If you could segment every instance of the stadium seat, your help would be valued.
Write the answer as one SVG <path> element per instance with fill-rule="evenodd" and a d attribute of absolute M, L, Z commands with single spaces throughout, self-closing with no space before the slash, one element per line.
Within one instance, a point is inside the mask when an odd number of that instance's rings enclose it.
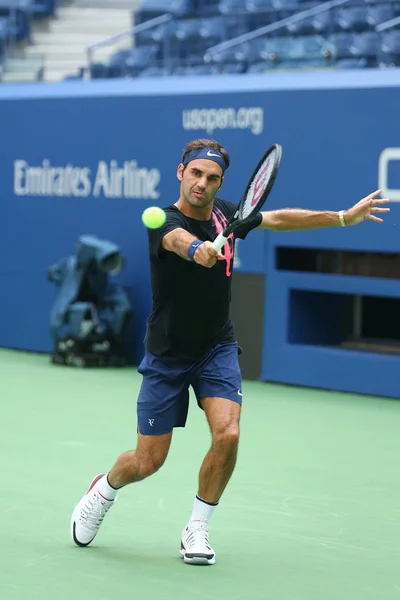
<path fill-rule="evenodd" d="M 353 57 L 358 58 L 364 58 L 367 62 L 367 67 L 378 67 L 378 56 L 380 52 L 381 40 L 380 34 L 373 32 L 365 32 L 354 36 L 350 47 L 350 51 Z"/>
<path fill-rule="evenodd" d="M 325 11 L 314 16 L 312 20 L 313 25 L 315 33 L 320 33 L 318 34 L 325 35 L 330 34 L 334 32 L 335 25 L 334 22 L 334 16 L 332 11 Z"/>
<path fill-rule="evenodd" d="M 174 36 L 176 31 L 177 23 L 176 21 L 170 21 L 138 33 L 135 36 L 135 45 L 138 46 L 161 43 L 166 39 Z"/>
<path fill-rule="evenodd" d="M 304 60 L 321 59 L 326 62 L 332 54 L 334 49 L 332 44 L 328 41 L 318 36 L 307 36 L 296 38 L 268 38 L 256 40 L 250 44 L 250 62 L 258 62 L 262 60 L 284 61 L 285 60 Z"/>
<path fill-rule="evenodd" d="M 288 11 L 293 12 L 299 9 L 299 0 L 272 0 L 272 6 L 274 10 L 279 11 Z M 289 16 L 287 15 L 282 15 L 285 16 Z"/>
<path fill-rule="evenodd" d="M 17 40 L 21 40 L 27 38 L 29 39 L 31 30 L 31 21 L 28 9 L 27 7 L 33 4 L 32 0 L 26 0 L 26 3 L 23 8 L 16 8 L 16 19 L 15 23 L 9 22 L 9 34 L 11 38 L 16 38 Z M 11 10 L 15 7 L 15 1 L 11 0 L 0 0 L 0 17 L 10 18 Z"/>
<path fill-rule="evenodd" d="M 351 59 L 351 58 L 346 59 L 342 59 L 336 62 L 336 67 L 340 69 L 360 69 L 365 68 L 368 66 L 368 62 L 366 58 L 362 57 L 364 58 Z"/>
<path fill-rule="evenodd" d="M 272 0 L 245 0 L 245 6 L 247 11 L 253 13 L 261 13 L 268 10 L 272 10 L 273 8 Z"/>
<path fill-rule="evenodd" d="M 173 75 L 180 76 L 207 75 L 214 75 L 219 73 L 219 68 L 215 65 L 208 65 L 202 64 L 204 65 L 186 66 L 182 66 L 178 67 L 173 71 Z"/>
<path fill-rule="evenodd" d="M 314 25 L 314 17 L 310 17 L 288 24 L 286 27 L 286 31 L 291 35 L 311 35 L 316 33 L 317 31 Z"/>
<path fill-rule="evenodd" d="M 239 15 L 246 15 L 247 11 L 244 0 L 220 0 L 218 7 L 220 14 L 234 15 L 232 14 Z"/>
<path fill-rule="evenodd" d="M 35 0 L 29 5 L 28 3 L 29 11 L 33 16 L 34 19 L 37 19 L 49 17 L 55 14 L 56 3 L 55 0 Z"/>
<path fill-rule="evenodd" d="M 200 17 L 212 16 L 216 16 L 220 14 L 219 8 L 219 4 L 220 0 L 199 0 L 198 13 Z"/>
<path fill-rule="evenodd" d="M 338 11 L 335 21 L 338 30 L 346 31 L 361 32 L 369 29 L 369 25 L 367 21 L 367 9 L 362 6 L 353 6 L 348 8 L 344 8 Z"/>
<path fill-rule="evenodd" d="M 381 62 L 385 65 L 396 66 L 400 66 L 400 30 L 394 30 L 389 31 L 383 35 L 382 40 L 379 57 L 378 57 Z"/>
<path fill-rule="evenodd" d="M 181 40 L 199 39 L 200 35 L 199 30 L 199 20 L 195 19 L 191 19 L 189 20 L 180 20 L 176 22 L 174 36 L 176 39 Z"/>
<path fill-rule="evenodd" d="M 354 34 L 348 33 L 335 33 L 328 37 L 329 41 L 333 44 L 334 48 L 334 52 L 337 59 L 345 59 L 349 58 L 353 56 L 350 51 L 350 47 Z"/>
<path fill-rule="evenodd" d="M 360 57 L 376 57 L 379 52 L 381 44 L 381 38 L 379 33 L 373 32 L 364 32 L 354 36 L 349 49 L 352 56 L 359 58 Z"/>
<path fill-rule="evenodd" d="M 247 71 L 247 73 L 252 74 L 265 73 L 271 70 L 272 66 L 270 62 L 268 61 L 261 61 L 259 62 L 255 62 L 249 65 Z"/>
<path fill-rule="evenodd" d="M 229 37 L 232 37 L 228 33 L 228 28 L 229 24 L 228 19 L 221 17 L 215 17 L 213 18 L 204 18 L 200 20 L 199 27 L 199 33 L 201 38 L 205 40 L 211 44 L 216 44 L 223 41 Z"/>
<path fill-rule="evenodd" d="M 137 72 L 136 77 L 140 78 L 151 77 L 157 77 L 166 76 L 170 74 L 170 70 L 164 67 L 160 67 L 152 66 L 154 67 L 149 67 Z"/>
<path fill-rule="evenodd" d="M 375 28 L 376 26 L 389 20 L 395 18 L 396 12 L 393 5 L 389 4 L 378 4 L 369 6 L 366 17 L 366 19 L 371 28 Z"/>
<path fill-rule="evenodd" d="M 109 77 L 109 73 L 108 68 L 105 64 L 101 63 L 92 63 L 89 70 L 90 72 L 90 78 L 93 79 L 104 79 Z"/>
<path fill-rule="evenodd" d="M 244 63 L 238 62 L 236 63 L 227 63 L 220 65 L 220 66 L 219 70 L 220 74 L 240 74 L 244 72 L 245 72 L 246 65 Z"/>
<path fill-rule="evenodd" d="M 139 24 L 167 13 L 169 13 L 177 17 L 187 17 L 196 15 L 197 5 L 195 0 L 142 0 L 140 8 L 134 15 L 134 20 L 135 24 Z"/>
<path fill-rule="evenodd" d="M 246 25 L 249 30 L 254 30 L 277 21 L 276 11 L 273 9 L 272 0 L 245 0 L 245 7 L 248 15 L 245 17 Z"/>
<path fill-rule="evenodd" d="M 144 46 L 136 48 L 130 50 L 129 55 L 124 61 L 125 71 L 125 75 L 135 76 L 139 72 L 148 67 L 155 66 L 159 65 L 154 64 L 157 60 L 157 56 L 159 53 L 159 48 L 156 44 L 152 46 Z"/>
<path fill-rule="evenodd" d="M 166 58 L 170 65 L 180 66 L 178 65 L 180 59 L 183 67 L 197 64 L 201 65 L 205 63 L 203 59 L 206 48 L 215 45 L 227 37 L 225 26 L 225 20 L 219 16 L 215 18 L 209 18 L 185 20 L 181 20 L 177 22 L 173 43 L 165 48 L 168 55 Z"/>
<path fill-rule="evenodd" d="M 242 44 L 226 49 L 214 54 L 208 56 L 209 63 L 220 65 L 223 69 L 226 65 L 239 64 L 244 68 L 244 65 L 247 63 L 248 59 L 249 46 L 246 44 Z"/>

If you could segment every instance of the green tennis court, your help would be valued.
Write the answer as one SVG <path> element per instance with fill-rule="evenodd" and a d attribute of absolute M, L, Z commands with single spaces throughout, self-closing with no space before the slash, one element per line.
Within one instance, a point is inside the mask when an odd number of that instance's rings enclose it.
<path fill-rule="evenodd" d="M 400 405 L 395 401 L 250 382 L 245 382 L 241 445 L 238 464 L 232 480 L 210 523 L 210 538 L 218 556 L 216 565 L 206 568 L 185 565 L 178 555 L 181 530 L 190 514 L 197 487 L 197 472 L 209 443 L 209 431 L 203 416 L 193 402 L 186 430 L 176 430 L 168 463 L 152 478 L 122 490 L 91 548 L 76 548 L 69 537 L 70 513 L 94 475 L 110 468 L 120 452 L 134 447 L 136 426 L 135 403 L 141 379 L 134 369 L 114 370 L 78 370 L 50 365 L 48 357 L 0 350 L 1 452 L 2 509 L 0 555 L 1 563 L 0 600 L 66 599 L 107 600 L 114 598 L 169 600 L 180 598 L 218 600 L 388 600 L 400 598 Z"/>

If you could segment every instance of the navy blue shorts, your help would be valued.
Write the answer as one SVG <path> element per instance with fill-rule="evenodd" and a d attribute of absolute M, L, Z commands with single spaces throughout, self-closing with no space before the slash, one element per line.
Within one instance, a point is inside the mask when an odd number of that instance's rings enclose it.
<path fill-rule="evenodd" d="M 143 375 L 143 379 L 137 403 L 138 427 L 140 433 L 144 435 L 160 435 L 170 432 L 176 427 L 184 427 L 187 419 L 189 404 L 189 387 L 192 386 L 198 403 L 203 397 L 221 397 L 242 404 L 242 382 L 238 356 L 242 351 L 236 342 L 225 344 L 216 345 L 204 356 L 196 362 L 169 357 L 158 357 L 146 351 L 144 358 L 138 368 L 139 373 Z"/>

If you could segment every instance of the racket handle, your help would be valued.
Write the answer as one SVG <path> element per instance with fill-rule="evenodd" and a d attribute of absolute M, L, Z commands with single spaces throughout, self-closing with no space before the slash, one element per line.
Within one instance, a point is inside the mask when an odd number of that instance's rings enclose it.
<path fill-rule="evenodd" d="M 220 233 L 214 241 L 213 243 L 213 247 L 216 252 L 219 252 L 223 247 L 228 238 L 223 236 L 223 232 L 221 233 Z"/>

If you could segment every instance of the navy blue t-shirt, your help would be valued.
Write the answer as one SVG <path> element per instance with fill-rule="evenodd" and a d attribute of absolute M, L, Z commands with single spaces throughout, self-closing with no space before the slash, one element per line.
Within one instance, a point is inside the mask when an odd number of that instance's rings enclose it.
<path fill-rule="evenodd" d="M 153 307 L 147 322 L 145 346 L 150 353 L 160 356 L 171 356 L 193 360 L 199 359 L 216 344 L 234 341 L 233 326 L 229 316 L 235 238 L 244 239 L 250 231 L 261 224 L 262 217 L 260 212 L 250 224 L 244 224 L 235 234 L 230 236 L 221 252 L 226 260 L 220 260 L 211 268 L 207 268 L 182 258 L 173 252 L 162 249 L 162 240 L 165 235 L 177 228 L 184 229 L 202 241 L 213 241 L 224 228 L 236 210 L 236 205 L 221 199 L 215 198 L 211 219 L 202 221 L 184 216 L 174 204 L 164 209 L 167 215 L 166 222 L 160 229 L 148 229 L 151 283 Z"/>

